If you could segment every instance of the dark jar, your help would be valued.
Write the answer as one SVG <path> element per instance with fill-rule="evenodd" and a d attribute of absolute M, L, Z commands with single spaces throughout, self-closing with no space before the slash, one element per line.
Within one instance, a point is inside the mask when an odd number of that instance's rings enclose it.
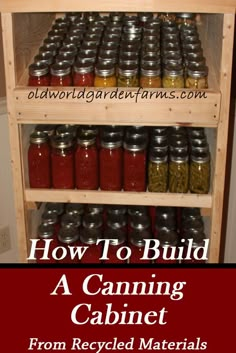
<path fill-rule="evenodd" d="M 47 64 L 39 63 L 34 63 L 29 66 L 29 71 L 28 86 L 48 86 L 50 85 L 50 81 L 49 68 Z"/>
<path fill-rule="evenodd" d="M 40 240 L 39 240 L 37 244 L 37 248 L 45 248 L 45 240 L 51 240 L 48 255 L 49 260 L 43 259 L 42 259 L 44 251 L 42 250 L 37 250 L 36 255 L 36 262 L 39 263 L 54 263 L 56 262 L 52 255 L 53 250 L 54 250 L 57 245 L 57 241 L 56 239 L 53 225 L 47 224 L 40 224 L 37 231 L 37 235 Z"/>
<path fill-rule="evenodd" d="M 77 62 L 76 64 L 75 62 L 73 73 L 73 82 L 74 86 L 91 87 L 93 87 L 94 83 L 94 66 L 90 63 L 83 63 Z"/>
<path fill-rule="evenodd" d="M 123 182 L 125 191 L 132 191 L 141 192 L 146 190 L 146 143 L 145 139 L 137 138 L 127 138 L 124 143 L 124 180 Z"/>
<path fill-rule="evenodd" d="M 56 63 L 52 65 L 50 70 L 51 76 L 51 86 L 71 86 L 72 84 L 71 68 L 70 64 L 66 63 Z"/>
<path fill-rule="evenodd" d="M 129 236 L 129 244 L 131 251 L 131 255 L 129 259 L 129 263 L 135 263 L 144 264 L 149 263 L 152 261 L 148 259 L 145 260 L 140 258 L 142 258 L 144 254 L 145 240 L 151 239 L 151 234 L 149 230 L 145 229 L 141 230 L 133 230 Z M 150 254 L 150 250 L 148 255 L 150 258 L 151 253 Z"/>
<path fill-rule="evenodd" d="M 68 136 L 63 137 L 59 136 L 53 136 L 51 141 L 52 147 L 51 157 L 52 173 L 52 184 L 53 188 L 64 189 L 74 189 L 74 152 L 73 143 L 72 139 Z"/>
<path fill-rule="evenodd" d="M 204 248 L 206 236 L 202 230 L 193 229 L 189 229 L 185 234 L 184 236 L 185 242 L 183 253 L 183 258 L 182 263 L 188 264 L 191 263 L 197 263 L 197 264 L 206 262 L 206 260 L 202 259 L 204 252 Z"/>
<path fill-rule="evenodd" d="M 154 260 L 157 263 L 178 263 L 178 260 L 176 259 L 178 255 L 177 250 L 178 239 L 178 235 L 176 231 L 174 230 L 167 229 L 163 229 L 158 232 L 158 239 L 160 243 L 159 248 L 160 253 L 159 254 L 158 258 Z"/>
<path fill-rule="evenodd" d="M 96 137 L 93 135 L 84 134 L 78 137 L 77 146 L 75 154 L 75 164 L 76 186 L 79 189 L 90 190 L 94 190 L 98 189 L 99 184 L 98 177 L 99 172 L 98 169 L 98 153 L 96 145 Z"/>
<path fill-rule="evenodd" d="M 80 262 L 80 261 L 77 255 L 73 256 L 72 252 L 70 252 L 69 247 L 75 247 L 79 246 L 79 232 L 77 228 L 75 227 L 61 227 L 58 233 L 58 240 L 59 244 L 61 247 L 61 249 L 57 250 L 57 256 L 58 260 L 57 261 L 61 263 L 75 263 L 75 264 Z"/>
<path fill-rule="evenodd" d="M 123 259 L 124 258 L 126 254 L 124 249 L 122 249 L 123 247 L 126 243 L 126 234 L 123 229 L 119 228 L 115 229 L 109 228 L 104 232 L 104 239 L 109 239 L 109 246 L 107 254 L 108 259 L 107 260 L 103 260 L 105 264 L 106 263 L 115 264 L 121 263 L 125 263 L 128 261 Z"/>
<path fill-rule="evenodd" d="M 51 188 L 51 182 L 50 151 L 50 147 L 48 141 L 48 137 L 45 133 L 39 132 L 33 132 L 30 136 L 30 145 L 28 149 L 28 163 L 29 183 L 31 188 Z"/>
<path fill-rule="evenodd" d="M 99 158 L 100 164 L 100 188 L 103 190 L 118 191 L 122 189 L 122 177 L 123 173 L 122 169 L 123 163 L 123 158 L 122 141 L 120 137 L 112 136 L 107 135 L 103 138 L 101 142 L 101 146 Z"/>

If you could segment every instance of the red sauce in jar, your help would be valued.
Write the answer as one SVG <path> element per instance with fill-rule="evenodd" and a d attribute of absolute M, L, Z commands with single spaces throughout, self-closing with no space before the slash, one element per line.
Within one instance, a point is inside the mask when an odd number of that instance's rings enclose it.
<path fill-rule="evenodd" d="M 28 161 L 29 183 L 31 188 L 50 188 L 51 186 L 50 158 L 50 147 L 48 143 L 48 137 L 45 133 L 39 132 L 33 132 L 30 136 L 30 145 L 28 151 Z"/>
<path fill-rule="evenodd" d="M 74 86 L 89 87 L 93 87 L 94 85 L 94 70 L 93 65 L 90 64 L 92 63 L 83 63 L 77 62 L 74 66 L 73 78 L 73 82 Z"/>
<path fill-rule="evenodd" d="M 75 165 L 76 183 L 76 187 L 79 189 L 90 190 L 94 190 L 98 189 L 99 184 L 98 183 L 98 153 L 96 145 L 96 137 L 93 135 L 88 135 L 84 134 L 79 137 L 78 142 L 77 148 L 75 154 Z"/>
<path fill-rule="evenodd" d="M 122 142 L 120 138 L 111 136 L 107 136 L 102 139 L 99 159 L 100 163 L 100 188 L 103 190 L 118 191 L 122 189 L 122 180 L 123 170 L 122 166 L 123 162 L 123 151 L 121 146 Z"/>
<path fill-rule="evenodd" d="M 51 74 L 51 86 L 70 86 L 72 85 L 71 66 L 67 63 L 63 63 L 65 62 L 61 63 L 56 63 L 52 65 L 50 70 Z"/>
<path fill-rule="evenodd" d="M 124 143 L 124 191 L 132 191 L 141 192 L 146 190 L 146 144 L 145 140 L 137 138 L 128 138 Z"/>
<path fill-rule="evenodd" d="M 59 136 L 53 136 L 51 141 L 52 145 L 51 159 L 52 171 L 52 187 L 60 189 L 73 189 L 75 185 L 74 179 L 74 152 L 73 143 L 72 139 L 68 136 L 63 137 Z"/>
<path fill-rule="evenodd" d="M 50 84 L 50 78 L 48 65 L 41 63 L 34 63 L 29 66 L 29 71 L 28 86 L 49 86 Z"/>

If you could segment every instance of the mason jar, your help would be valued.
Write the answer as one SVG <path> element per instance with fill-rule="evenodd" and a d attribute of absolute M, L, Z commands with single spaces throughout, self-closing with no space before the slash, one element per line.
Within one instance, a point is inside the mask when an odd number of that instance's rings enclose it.
<path fill-rule="evenodd" d="M 161 73 L 161 69 L 159 65 L 150 65 L 144 64 L 141 66 L 140 85 L 141 87 L 146 88 L 158 88 L 162 87 Z"/>
<path fill-rule="evenodd" d="M 116 87 L 117 83 L 116 78 L 115 68 L 114 64 L 98 63 L 95 67 L 95 73 L 94 86 L 97 87 Z"/>
<path fill-rule="evenodd" d="M 168 188 L 168 155 L 166 151 L 161 150 L 157 150 L 151 149 L 149 156 L 148 171 L 148 190 L 151 192 L 167 192 Z"/>
<path fill-rule="evenodd" d="M 192 151 L 190 158 L 190 170 L 189 187 L 191 192 L 194 193 L 202 194 L 206 194 L 209 192 L 210 182 L 210 153 L 208 152 L 202 152 Z"/>
<path fill-rule="evenodd" d="M 177 150 L 178 151 L 173 151 L 170 153 L 169 172 L 169 192 L 178 193 L 187 193 L 189 188 L 189 160 L 188 153 L 185 151 L 181 151 L 181 152 Z"/>
<path fill-rule="evenodd" d="M 164 69 L 163 70 L 163 75 L 162 82 L 163 88 L 184 88 L 184 82 L 183 69 L 181 65 L 166 65 Z"/>
<path fill-rule="evenodd" d="M 131 65 L 127 64 L 123 64 L 118 66 L 118 87 L 138 87 L 139 85 L 138 70 L 138 66 L 135 64 Z"/>
<path fill-rule="evenodd" d="M 195 65 L 189 65 L 187 68 L 187 76 L 185 82 L 185 84 L 186 88 L 197 89 L 204 89 L 208 88 L 208 70 L 207 66 L 201 66 L 199 67 Z"/>

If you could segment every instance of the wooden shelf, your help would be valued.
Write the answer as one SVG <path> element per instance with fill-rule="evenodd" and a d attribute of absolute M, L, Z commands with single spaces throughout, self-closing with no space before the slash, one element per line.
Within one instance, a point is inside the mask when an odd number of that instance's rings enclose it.
<path fill-rule="evenodd" d="M 190 207 L 211 208 L 212 206 L 212 198 L 211 194 L 203 195 L 186 193 L 188 194 L 159 193 L 143 192 L 126 192 L 120 191 L 116 192 L 104 191 L 83 191 L 79 190 L 39 189 L 25 189 L 25 200 L 30 204 L 33 202 L 52 202 L 75 203 L 88 203 L 111 204 L 143 205 L 162 206 Z"/>

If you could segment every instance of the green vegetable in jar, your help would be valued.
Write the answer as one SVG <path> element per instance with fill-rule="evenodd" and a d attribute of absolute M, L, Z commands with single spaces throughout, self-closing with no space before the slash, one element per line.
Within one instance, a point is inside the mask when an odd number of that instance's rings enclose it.
<path fill-rule="evenodd" d="M 139 85 L 139 81 L 137 75 L 132 76 L 128 77 L 123 76 L 119 75 L 118 78 L 118 87 L 138 87 Z"/>
<path fill-rule="evenodd" d="M 178 163 L 173 161 L 171 161 L 169 165 L 169 191 L 175 193 L 186 193 L 188 192 L 189 180 L 189 165 L 187 161 L 182 163 Z"/>
<path fill-rule="evenodd" d="M 165 192 L 167 191 L 168 183 L 168 164 L 167 162 L 161 163 L 155 163 L 151 161 L 149 162 L 148 171 L 148 178 L 149 182 L 148 183 L 148 190 L 152 192 Z"/>
<path fill-rule="evenodd" d="M 189 186 L 190 190 L 192 193 L 205 194 L 209 192 L 210 180 L 210 162 L 200 163 L 193 161 L 190 164 L 190 175 Z"/>

